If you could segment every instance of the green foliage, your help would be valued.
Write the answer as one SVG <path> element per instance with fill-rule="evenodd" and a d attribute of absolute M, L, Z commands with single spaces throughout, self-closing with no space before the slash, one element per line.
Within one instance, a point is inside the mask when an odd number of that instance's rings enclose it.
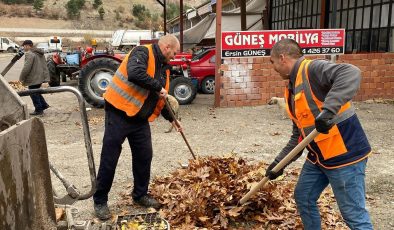
<path fill-rule="evenodd" d="M 81 0 L 69 0 L 66 5 L 67 13 L 67 14 L 70 19 L 74 19 L 79 18 L 80 14 L 80 9 L 79 5 L 80 3 L 79 1 Z"/>
<path fill-rule="evenodd" d="M 79 8 L 79 10 L 84 7 L 85 3 L 85 0 L 75 0 L 76 3 L 78 8 Z"/>
<path fill-rule="evenodd" d="M 105 19 L 104 18 L 105 11 L 103 7 L 101 6 L 98 10 L 99 15 L 101 20 Z"/>
<path fill-rule="evenodd" d="M 151 18 L 157 18 L 157 16 L 151 14 L 150 10 L 143 5 L 141 4 L 134 4 L 132 10 L 132 15 L 137 19 L 134 21 L 136 26 L 143 29 L 151 29 L 153 23 L 152 21 L 153 19 Z"/>
<path fill-rule="evenodd" d="M 103 3 L 102 0 L 94 0 L 93 6 L 95 9 L 99 8 L 99 5 L 100 7 Z"/>
<path fill-rule="evenodd" d="M 179 16 L 180 7 L 179 4 L 173 3 L 169 3 L 167 4 L 167 8 L 166 15 L 167 19 L 171 19 L 176 17 Z M 183 10 L 186 11 L 187 9 L 191 9 L 191 7 L 185 4 L 184 5 Z"/>
<path fill-rule="evenodd" d="M 155 13 L 154 15 L 153 13 L 151 20 L 152 22 L 151 29 L 155 31 L 162 30 L 163 21 L 159 14 Z"/>
<path fill-rule="evenodd" d="M 36 10 L 42 10 L 42 9 L 44 5 L 43 0 L 35 0 L 33 4 L 33 8 Z"/>
<path fill-rule="evenodd" d="M 135 4 L 134 6 L 133 4 L 132 12 L 133 16 L 135 16 L 139 21 L 143 21 L 151 17 L 151 13 L 150 13 L 149 9 L 147 9 L 144 5 L 140 4 Z"/>

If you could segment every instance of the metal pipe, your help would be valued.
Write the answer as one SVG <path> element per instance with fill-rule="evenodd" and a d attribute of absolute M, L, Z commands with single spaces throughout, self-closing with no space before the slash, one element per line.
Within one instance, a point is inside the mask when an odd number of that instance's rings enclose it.
<path fill-rule="evenodd" d="M 71 198 L 76 199 L 80 196 L 80 193 L 78 189 L 71 183 L 66 179 L 63 176 L 60 172 L 60 171 L 55 168 L 51 163 L 52 162 L 49 162 L 49 166 L 51 170 L 62 183 L 63 185 L 66 189 L 67 193 Z M 58 198 L 58 195 L 56 195 L 54 196 Z"/>
<path fill-rule="evenodd" d="M 180 42 L 180 52 L 183 52 L 183 0 L 180 0 L 180 17 L 179 15 L 180 21 L 180 34 L 179 38 Z"/>
<path fill-rule="evenodd" d="M 91 188 L 89 192 L 78 196 L 78 200 L 82 200 L 90 198 L 94 194 L 96 187 L 96 176 L 94 160 L 90 133 L 87 116 L 85 103 L 82 94 L 76 89 L 72 87 L 68 86 L 61 86 L 59 87 L 55 87 L 35 89 L 30 90 L 20 91 L 18 93 L 19 96 L 29 96 L 36 93 L 41 94 L 45 94 L 65 92 L 71 92 L 75 94 L 78 100 L 84 137 L 86 152 L 87 157 L 88 161 L 88 165 L 90 174 L 91 184 Z"/>
<path fill-rule="evenodd" d="M 246 10 L 246 0 L 240 0 L 240 4 L 241 20 L 241 31 L 245 31 L 247 29 L 247 25 Z"/>
<path fill-rule="evenodd" d="M 221 66 L 222 62 L 221 55 L 221 36 L 222 28 L 221 30 L 222 21 L 222 17 L 221 13 L 222 9 L 222 0 L 217 0 L 216 3 L 216 42 L 215 40 L 216 46 L 216 57 L 215 78 L 215 99 L 214 106 L 216 107 L 220 107 L 220 103 L 221 93 L 220 91 L 221 87 Z"/>
<path fill-rule="evenodd" d="M 164 30 L 164 35 L 166 35 L 167 31 L 167 23 L 166 16 L 167 18 L 166 4 L 166 0 L 163 0 L 163 7 L 164 11 L 163 14 L 164 28 L 163 26 Z"/>

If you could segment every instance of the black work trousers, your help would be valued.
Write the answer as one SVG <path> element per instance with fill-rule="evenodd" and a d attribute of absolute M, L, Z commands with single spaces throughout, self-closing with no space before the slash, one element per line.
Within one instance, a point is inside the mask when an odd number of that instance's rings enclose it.
<path fill-rule="evenodd" d="M 95 204 L 105 204 L 108 200 L 108 192 L 109 194 L 113 182 L 115 171 L 122 148 L 123 141 L 127 138 L 132 152 L 132 169 L 134 180 L 134 185 L 132 195 L 133 199 L 138 199 L 147 194 L 149 185 L 151 165 L 152 155 L 152 147 L 150 126 L 147 120 L 134 119 L 113 109 L 106 109 L 105 114 L 105 128 L 99 169 L 97 177 L 97 184 L 96 191 L 93 197 Z"/>

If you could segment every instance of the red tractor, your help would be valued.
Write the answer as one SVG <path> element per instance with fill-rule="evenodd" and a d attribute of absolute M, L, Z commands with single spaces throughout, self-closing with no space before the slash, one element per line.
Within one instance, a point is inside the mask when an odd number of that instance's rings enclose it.
<path fill-rule="evenodd" d="M 50 80 L 49 85 L 53 87 L 60 85 L 60 80 L 65 82 L 67 76 L 71 79 L 78 79 L 78 88 L 83 95 L 86 101 L 96 107 L 103 107 L 103 101 L 102 96 L 112 77 L 119 65 L 125 54 L 116 54 L 108 52 L 100 53 L 94 53 L 92 47 L 88 47 L 84 50 L 75 52 L 70 54 L 59 52 L 54 53 L 53 55 L 48 57 L 47 64 L 50 76 Z"/>
<path fill-rule="evenodd" d="M 95 54 L 89 57 L 81 58 L 80 69 L 78 79 L 78 88 L 88 103 L 96 107 L 101 107 L 105 104 L 102 96 L 109 84 L 115 72 L 123 59 L 126 55 L 124 52 L 119 54 Z M 187 58 L 191 59 L 191 55 L 187 54 L 179 55 L 170 63 L 173 67 L 171 74 L 171 78 L 169 94 L 173 95 L 177 99 L 180 104 L 190 104 L 194 99 L 197 92 L 197 81 L 193 82 L 191 78 L 184 76 L 188 76 L 188 74 L 184 74 L 184 71 L 187 71 L 187 65 L 181 65 L 180 62 L 184 63 Z"/>

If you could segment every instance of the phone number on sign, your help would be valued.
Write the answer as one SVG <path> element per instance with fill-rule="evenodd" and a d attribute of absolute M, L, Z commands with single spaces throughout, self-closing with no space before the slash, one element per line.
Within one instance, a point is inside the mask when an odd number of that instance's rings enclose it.
<path fill-rule="evenodd" d="M 339 54 L 343 53 L 343 48 L 341 47 L 333 47 L 329 48 L 320 47 L 316 48 L 302 48 L 303 55 L 304 54 Z"/>

